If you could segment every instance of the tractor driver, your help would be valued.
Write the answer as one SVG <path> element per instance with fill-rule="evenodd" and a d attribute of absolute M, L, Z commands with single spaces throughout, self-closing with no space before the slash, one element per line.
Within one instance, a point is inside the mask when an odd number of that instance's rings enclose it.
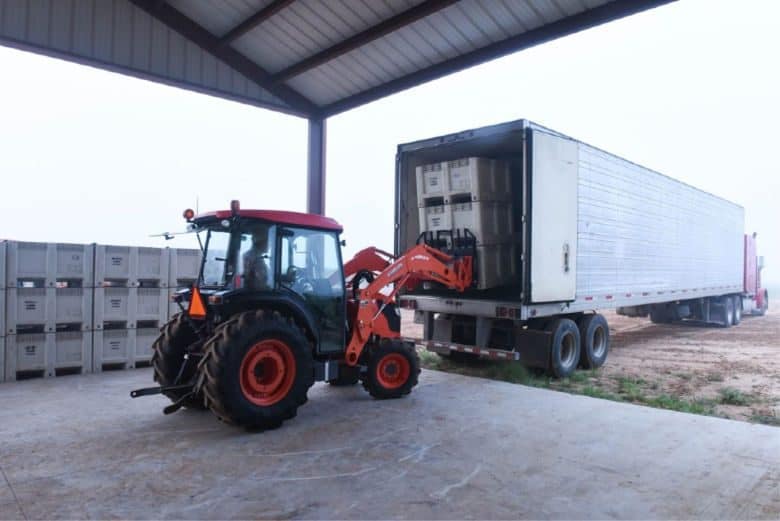
<path fill-rule="evenodd" d="M 259 227 L 252 232 L 252 246 L 242 255 L 243 265 L 243 273 L 244 287 L 253 290 L 261 290 L 270 289 L 268 278 L 269 269 L 268 262 L 269 257 L 268 253 L 269 231 L 268 227 Z"/>

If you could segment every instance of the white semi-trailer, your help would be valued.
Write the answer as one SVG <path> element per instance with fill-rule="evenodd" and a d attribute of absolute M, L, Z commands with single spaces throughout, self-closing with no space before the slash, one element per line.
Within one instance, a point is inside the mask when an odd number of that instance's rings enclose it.
<path fill-rule="evenodd" d="M 594 368 L 604 364 L 610 347 L 607 321 L 596 310 L 609 308 L 630 316 L 650 316 L 655 323 L 691 319 L 727 327 L 738 324 L 743 312 L 764 313 L 769 295 L 760 286 L 761 259 L 755 257 L 755 238 L 744 234 L 744 210 L 740 206 L 529 121 L 521 120 L 400 145 L 397 153 L 395 254 L 400 254 L 419 241 L 476 259 L 475 288 L 460 295 L 433 286 L 403 295 L 402 306 L 416 310 L 415 318 L 424 324 L 424 346 L 444 354 L 456 351 L 491 357 L 515 359 L 565 378 L 579 366 Z"/>

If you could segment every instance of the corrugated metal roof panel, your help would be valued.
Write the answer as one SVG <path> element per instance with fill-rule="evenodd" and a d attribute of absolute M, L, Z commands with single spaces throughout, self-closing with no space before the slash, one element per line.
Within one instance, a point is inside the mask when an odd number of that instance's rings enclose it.
<path fill-rule="evenodd" d="M 0 41 L 10 45 L 125 73 L 210 93 L 219 96 L 280 110 L 291 110 L 284 102 L 259 87 L 252 81 L 126 0 L 88 2 L 80 0 L 39 0 L 33 3 L 22 0 L 0 0 Z M 192 4 L 204 6 L 210 3 L 201 0 Z M 236 3 L 251 0 L 232 0 Z"/>
<path fill-rule="evenodd" d="M 273 2 L 273 0 L 167 0 L 168 3 L 216 36 L 221 36 L 260 10 Z"/>
<path fill-rule="evenodd" d="M 223 0 L 0 0 L 0 41 L 15 46 L 279 110 L 309 115 L 336 112 L 533 44 L 667 2 L 659 0 Z"/>

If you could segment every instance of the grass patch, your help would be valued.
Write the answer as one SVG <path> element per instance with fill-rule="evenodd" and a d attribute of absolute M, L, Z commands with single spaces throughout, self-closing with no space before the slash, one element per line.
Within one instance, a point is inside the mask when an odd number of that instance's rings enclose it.
<path fill-rule="evenodd" d="M 627 400 L 633 402 L 643 402 L 645 398 L 643 391 L 641 387 L 645 382 L 644 380 L 640 379 L 624 377 L 620 377 L 617 379 L 618 385 L 618 393 Z"/>
<path fill-rule="evenodd" d="M 724 387 L 719 390 L 719 403 L 727 405 L 746 406 L 753 402 L 753 397 L 736 389 L 728 387 Z"/>
<path fill-rule="evenodd" d="M 750 417 L 750 421 L 756 423 L 773 426 L 780 426 L 780 417 L 773 414 L 772 415 L 762 414 L 755 414 Z"/>
<path fill-rule="evenodd" d="M 613 376 L 599 380 L 599 371 L 578 370 L 568 378 L 558 380 L 535 370 L 529 369 L 519 363 L 490 361 L 474 359 L 462 359 L 443 357 L 425 350 L 420 350 L 419 354 L 422 366 L 426 368 L 459 374 L 496 380 L 540 388 L 545 388 L 619 402 L 629 402 L 664 409 L 688 413 L 715 416 L 717 404 L 748 405 L 756 401 L 755 397 L 732 388 L 726 387 L 722 388 L 717 399 L 696 399 L 690 400 L 668 394 L 649 396 L 645 393 L 653 394 L 661 387 L 658 381 L 649 382 L 641 378 L 630 376 Z M 780 426 L 780 418 L 774 415 L 754 414 L 750 420 L 757 423 Z M 708 381 L 719 381 L 722 375 L 713 373 L 707 376 Z M 691 379 L 692 375 L 685 373 L 675 375 L 685 380 Z"/>
<path fill-rule="evenodd" d="M 594 374 L 595 372 L 591 370 L 578 370 L 573 373 L 567 380 L 568 380 L 575 384 L 588 382 Z"/>
<path fill-rule="evenodd" d="M 591 397 L 615 401 L 622 402 L 623 400 L 621 396 L 617 395 L 599 387 L 591 385 L 589 385 L 582 388 L 581 391 L 582 394 Z"/>
<path fill-rule="evenodd" d="M 691 401 L 682 399 L 678 397 L 665 394 L 656 397 L 650 398 L 642 402 L 646 405 L 659 408 L 689 413 L 707 415 L 713 415 L 715 411 L 715 404 L 710 400 L 695 400 Z"/>
<path fill-rule="evenodd" d="M 420 359 L 421 365 L 425 368 L 432 369 L 436 369 L 440 366 L 442 362 L 442 358 L 438 355 L 429 351 L 425 350 L 418 350 L 418 354 Z"/>
<path fill-rule="evenodd" d="M 538 387 L 546 388 L 550 387 L 551 379 L 548 377 L 536 375 L 519 363 L 495 362 L 484 368 L 484 377 L 514 383 Z"/>

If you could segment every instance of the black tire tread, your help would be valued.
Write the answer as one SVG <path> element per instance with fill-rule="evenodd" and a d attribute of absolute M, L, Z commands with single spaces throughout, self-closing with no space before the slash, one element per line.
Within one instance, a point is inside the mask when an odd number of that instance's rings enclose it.
<path fill-rule="evenodd" d="M 368 372 L 362 379 L 362 384 L 365 390 L 373 397 L 377 399 L 393 399 L 408 395 L 418 382 L 421 370 L 419 356 L 414 345 L 395 339 L 383 339 L 376 343 L 366 346 L 365 354 L 367 359 Z M 402 354 L 410 363 L 410 375 L 405 384 L 397 389 L 390 390 L 383 387 L 374 379 L 375 364 L 385 356 L 393 352 Z"/>
<path fill-rule="evenodd" d="M 297 343 L 304 346 L 308 352 L 307 356 L 311 357 L 311 345 L 300 327 L 290 317 L 285 317 L 278 312 L 266 310 L 256 310 L 242 313 L 221 324 L 204 346 L 204 356 L 199 365 L 199 374 L 197 389 L 202 392 L 206 406 L 222 421 L 229 424 L 240 425 L 250 429 L 270 429 L 278 427 L 284 421 L 296 416 L 298 407 L 307 402 L 307 392 L 313 383 L 313 372 L 305 376 L 301 389 L 294 386 L 289 397 L 291 397 L 284 409 L 272 417 L 248 417 L 227 401 L 223 388 L 224 383 L 221 376 L 221 368 L 225 362 L 230 349 L 235 347 L 238 335 L 261 332 L 265 328 L 281 328 L 291 335 L 297 338 Z"/>
<path fill-rule="evenodd" d="M 175 315 L 165 324 L 160 329 L 161 334 L 157 337 L 152 346 L 152 353 L 151 364 L 153 368 L 153 380 L 162 386 L 172 385 L 177 375 L 183 361 L 183 355 L 186 347 L 197 340 L 197 335 L 186 321 L 181 313 Z M 202 397 L 198 393 L 183 402 L 183 407 L 198 409 L 205 409 Z M 173 402 L 177 401 L 184 395 L 184 391 L 169 391 L 162 393 Z"/>

